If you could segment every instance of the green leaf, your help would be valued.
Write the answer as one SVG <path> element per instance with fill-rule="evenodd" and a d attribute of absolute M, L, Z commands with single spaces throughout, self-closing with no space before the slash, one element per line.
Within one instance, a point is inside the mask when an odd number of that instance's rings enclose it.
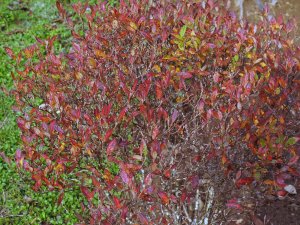
<path fill-rule="evenodd" d="M 261 139 L 259 140 L 261 147 L 265 147 L 266 145 L 266 141 L 263 139 Z"/>
<path fill-rule="evenodd" d="M 292 137 L 288 139 L 286 143 L 286 146 L 290 146 L 296 144 L 297 140 L 295 137 Z"/>
<path fill-rule="evenodd" d="M 185 47 L 184 49 L 184 42 L 183 44 L 182 42 L 178 44 L 179 49 L 182 51 L 184 51 Z"/>
<path fill-rule="evenodd" d="M 181 28 L 180 32 L 180 36 L 183 37 L 184 37 L 185 34 L 187 29 L 187 25 L 185 25 Z"/>
<path fill-rule="evenodd" d="M 235 55 L 233 58 L 234 62 L 237 62 L 239 59 L 239 55 Z"/>
<path fill-rule="evenodd" d="M 255 172 L 254 175 L 255 180 L 259 181 L 261 178 L 261 173 L 259 172 Z"/>

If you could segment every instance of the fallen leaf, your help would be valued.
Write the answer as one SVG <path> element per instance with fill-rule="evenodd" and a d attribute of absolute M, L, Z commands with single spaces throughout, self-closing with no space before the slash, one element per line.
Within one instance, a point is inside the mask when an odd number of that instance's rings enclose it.
<path fill-rule="evenodd" d="M 287 193 L 285 190 L 279 190 L 277 193 L 278 199 L 281 200 L 282 200 L 286 197 Z"/>
<path fill-rule="evenodd" d="M 284 188 L 284 190 L 288 192 L 290 194 L 297 194 L 297 190 L 296 189 L 293 185 L 289 184 L 290 185 L 286 185 Z"/>

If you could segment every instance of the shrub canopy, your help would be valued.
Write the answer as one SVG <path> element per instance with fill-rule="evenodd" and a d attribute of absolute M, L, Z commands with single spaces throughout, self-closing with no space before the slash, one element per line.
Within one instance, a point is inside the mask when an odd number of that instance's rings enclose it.
<path fill-rule="evenodd" d="M 46 185 L 50 190 L 57 189 L 61 191 L 59 202 L 63 199 L 64 190 L 78 186 L 89 202 L 82 208 L 88 208 L 90 214 L 89 223 L 118 224 L 130 223 L 147 224 L 169 224 L 200 223 L 205 217 L 209 224 L 218 219 L 209 208 L 221 208 L 228 199 L 228 206 L 243 209 L 243 202 L 236 201 L 239 196 L 236 188 L 253 187 L 269 194 L 279 190 L 279 195 L 284 195 L 284 188 L 290 179 L 300 174 L 297 150 L 299 135 L 299 47 L 293 44 L 291 33 L 294 26 L 292 21 L 284 23 L 282 17 L 268 17 L 267 8 L 258 25 L 239 20 L 236 16 L 214 1 L 167 1 L 154 2 L 130 0 L 128 4 L 121 0 L 118 8 L 110 8 L 103 3 L 89 6 L 78 3 L 72 6 L 80 19 L 71 21 L 61 3 L 57 3 L 58 10 L 71 29 L 73 37 L 71 51 L 67 54 L 55 54 L 53 48 L 55 37 L 44 41 L 40 41 L 15 55 L 9 48 L 5 49 L 17 63 L 17 73 L 13 75 L 15 86 L 13 93 L 16 98 L 15 110 L 19 112 L 18 125 L 22 132 L 23 149 L 16 152 L 17 163 L 32 174 L 35 191 Z"/>

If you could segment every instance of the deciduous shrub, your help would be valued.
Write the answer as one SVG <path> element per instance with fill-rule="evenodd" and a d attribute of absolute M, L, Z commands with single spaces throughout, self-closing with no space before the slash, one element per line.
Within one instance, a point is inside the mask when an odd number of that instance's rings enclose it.
<path fill-rule="evenodd" d="M 284 188 L 292 178 L 299 175 L 297 144 L 299 137 L 299 48 L 293 42 L 291 35 L 294 25 L 292 21 L 284 23 L 282 17 L 268 18 L 266 9 L 259 24 L 253 24 L 238 20 L 235 15 L 213 1 L 164 1 L 154 2 L 130 0 L 128 4 L 121 0 L 118 8 L 109 8 L 106 4 L 91 5 L 75 4 L 73 8 L 83 23 L 74 23 L 66 14 L 61 3 L 57 3 L 58 10 L 71 28 L 73 38 L 71 51 L 67 54 L 54 55 L 53 48 L 55 38 L 37 43 L 16 55 L 7 47 L 7 51 L 17 63 L 18 72 L 14 74 L 16 105 L 14 109 L 19 113 L 18 124 L 22 132 L 23 149 L 16 152 L 16 158 L 20 166 L 30 172 L 35 183 L 33 188 L 38 191 L 42 185 L 48 186 L 49 190 L 60 189 L 59 203 L 63 197 L 64 190 L 78 186 L 89 202 L 81 207 L 90 213 L 90 218 L 80 218 L 88 223 L 119 224 L 210 224 L 221 219 L 219 213 L 227 200 L 227 206 L 243 210 L 243 202 L 239 201 L 237 190 L 246 186 L 255 191 L 284 194 Z"/>

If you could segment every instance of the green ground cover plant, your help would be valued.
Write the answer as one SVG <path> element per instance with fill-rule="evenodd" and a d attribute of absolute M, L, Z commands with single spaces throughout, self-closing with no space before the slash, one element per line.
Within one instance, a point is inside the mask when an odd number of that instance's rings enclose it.
<path fill-rule="evenodd" d="M 80 212 L 80 206 L 78 202 L 80 196 L 78 191 L 66 193 L 66 199 L 62 206 L 57 206 L 53 203 L 57 201 L 58 193 L 51 192 L 39 193 L 35 193 L 30 186 L 30 177 L 27 173 L 20 176 L 13 160 L 16 150 L 20 144 L 20 133 L 16 123 L 16 118 L 11 108 L 15 100 L 4 93 L 3 87 L 11 89 L 13 85 L 11 74 L 12 69 L 9 58 L 3 47 L 8 46 L 15 51 L 19 51 L 25 47 L 30 45 L 36 42 L 36 37 L 43 39 L 56 35 L 60 37 L 55 46 L 57 52 L 66 51 L 70 37 L 70 32 L 61 22 L 53 0 L 39 1 L 14 1 L 6 0 L 1 2 L 0 7 L 0 84 L 1 88 L 0 95 L 0 152 L 2 153 L 0 159 L 0 188 L 1 192 L 0 203 L 0 224 L 40 224 L 44 223 L 57 224 L 74 224 L 77 220 L 75 214 Z"/>

